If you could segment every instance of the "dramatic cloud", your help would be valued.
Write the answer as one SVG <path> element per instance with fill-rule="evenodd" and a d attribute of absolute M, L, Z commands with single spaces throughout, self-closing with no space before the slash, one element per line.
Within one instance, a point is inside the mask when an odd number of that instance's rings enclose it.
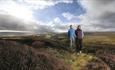
<path fill-rule="evenodd" d="M 94 31 L 114 31 L 115 29 L 115 7 L 114 9 L 115 4 L 115 0 L 80 0 L 81 5 L 86 9 L 86 14 L 85 14 L 81 16 L 78 16 L 82 19 L 81 23 L 85 29 L 85 30 L 89 31 L 87 30 Z"/>
<path fill-rule="evenodd" d="M 7 0 L 8 1 L 1 0 L 0 3 L 0 32 L 13 32 L 13 33 L 15 32 L 20 33 L 18 32 L 24 33 L 22 32 L 29 33 L 39 33 L 37 34 L 41 33 L 54 32 L 56 32 L 57 29 L 56 28 L 60 27 L 61 26 L 62 28 L 61 24 L 59 24 L 60 26 L 58 26 L 57 22 L 58 23 L 62 22 L 61 21 L 59 18 L 55 18 L 53 21 L 49 22 L 48 23 L 37 20 L 33 17 L 36 17 L 32 14 L 35 12 L 31 9 L 42 9 L 46 8 L 50 6 L 52 6 L 58 3 L 71 3 L 74 1 L 68 0 L 47 0 L 49 1 L 44 0 L 40 1 L 41 0 L 17 0 L 19 1 Z M 58 27 L 56 27 L 57 25 Z"/>
<path fill-rule="evenodd" d="M 26 33 L 25 31 L 30 32 L 34 33 L 33 34 L 37 33 L 38 34 L 42 33 L 55 32 L 66 32 L 71 24 L 76 27 L 78 24 L 82 25 L 83 30 L 86 31 L 115 31 L 115 7 L 114 9 L 115 4 L 115 0 L 46 0 L 48 1 L 44 0 L 9 0 L 3 1 L 5 0 L 0 0 L 0 32 L 7 32 L 5 31 L 12 32 L 22 32 L 23 34 L 23 30 Z"/>
<path fill-rule="evenodd" d="M 33 22 L 26 22 L 21 19 L 19 19 L 15 17 L 8 15 L 0 15 L 0 30 L 17 30 L 17 32 L 22 31 L 30 31 L 34 33 L 34 30 L 37 28 L 34 28 L 38 25 Z"/>
<path fill-rule="evenodd" d="M 7 31 L 9 35 L 10 34 L 12 33 L 16 35 L 16 33 L 23 33 L 27 34 L 25 33 L 30 34 L 39 34 L 43 33 L 54 32 L 52 27 L 50 26 L 48 25 L 50 24 L 46 25 L 46 24 L 39 21 L 39 24 L 37 20 L 36 22 L 30 21 L 24 21 L 21 19 L 8 15 L 0 15 L 0 32 L 4 33 L 2 32 L 6 33 Z"/>

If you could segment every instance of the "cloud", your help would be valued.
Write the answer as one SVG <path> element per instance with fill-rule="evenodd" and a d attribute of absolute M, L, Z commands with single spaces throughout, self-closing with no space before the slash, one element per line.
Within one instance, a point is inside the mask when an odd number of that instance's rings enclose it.
<path fill-rule="evenodd" d="M 74 1 L 70 0 L 47 0 L 49 1 L 43 0 L 20 0 L 16 1 L 10 0 L 6 1 L 2 0 L 4 1 L 0 1 L 0 30 L 4 31 L 5 30 L 9 32 L 15 32 L 14 30 L 18 31 L 16 32 L 21 31 L 30 31 L 34 33 L 42 33 L 53 32 L 57 32 L 58 30 L 59 29 L 63 31 L 64 28 L 65 30 L 65 28 L 64 24 L 60 24 L 63 22 L 59 19 L 61 18 L 56 17 L 58 18 L 54 18 L 54 20 L 49 22 L 49 23 L 44 22 L 37 20 L 36 21 L 33 15 L 34 11 L 32 10 L 31 9 L 31 8 L 36 9 L 42 9 L 46 8 L 50 6 L 52 6 L 59 3 L 71 3 Z"/>
<path fill-rule="evenodd" d="M 47 23 L 40 21 L 33 22 L 29 21 L 26 22 L 21 19 L 15 17 L 10 15 L 2 15 L 4 14 L 0 15 L 0 32 L 2 32 L 1 35 L 6 35 L 4 34 L 9 35 L 13 35 L 11 34 L 15 35 L 19 35 L 32 34 L 42 34 L 52 32 L 67 32 L 67 31 L 69 27 L 69 25 L 73 25 L 76 26 L 75 23 L 63 23 L 61 19 L 58 17 L 54 18 L 54 20 L 49 22 L 50 23 Z"/>
<path fill-rule="evenodd" d="M 0 35 L 19 35 L 34 34 L 42 34 L 50 32 L 55 32 L 54 29 L 49 25 L 51 24 L 47 24 L 40 21 L 38 22 L 39 21 L 34 22 L 28 21 L 26 22 L 21 19 L 14 17 L 10 15 L 0 15 Z"/>
<path fill-rule="evenodd" d="M 57 32 L 57 33 L 67 32 L 70 25 L 73 25 L 74 28 L 76 28 L 76 23 L 73 23 L 73 22 L 69 22 L 68 23 L 66 22 L 65 24 L 59 17 L 54 18 L 52 21 L 49 22 L 50 23 L 44 24 L 45 25 L 49 26 L 49 28 L 50 30 L 49 31 Z M 43 24 L 43 23 L 42 24 Z"/>
<path fill-rule="evenodd" d="M 19 4 L 16 2 L 12 0 L 7 0 L 9 1 L 0 1 L 0 29 L 3 34 L 6 34 L 6 32 L 11 32 L 7 34 L 12 34 L 19 35 L 13 32 L 15 32 L 20 33 L 18 32 L 23 33 L 25 33 L 23 32 L 24 30 L 26 34 L 27 33 L 31 33 L 33 34 L 38 33 L 42 33 L 51 31 L 53 31 L 47 28 L 49 28 L 47 25 L 47 27 L 44 25 L 40 25 L 39 22 L 42 24 L 39 20 L 35 20 L 34 16 L 33 15 L 34 12 L 32 10 L 25 6 L 21 4 Z"/>
<path fill-rule="evenodd" d="M 9 0 L 5 1 L 0 1 L 0 14 L 6 14 L 14 16 L 18 18 L 21 18 L 23 20 L 33 20 L 34 19 L 33 14 L 34 12 L 25 6 L 21 4 L 19 4 L 12 0 Z"/>
<path fill-rule="evenodd" d="M 66 29 L 66 24 L 61 24 L 63 23 L 61 19 L 58 17 L 54 18 L 53 20 L 46 23 L 46 22 L 39 21 L 39 23 L 37 27 L 38 27 L 37 31 L 35 32 L 39 33 L 43 33 L 54 32 L 65 32 L 67 28 Z"/>
<path fill-rule="evenodd" d="M 42 34 L 52 32 L 52 33 L 55 32 L 51 26 L 47 25 L 38 25 L 38 29 L 34 31 L 38 34 Z"/>
<path fill-rule="evenodd" d="M 30 31 L 34 33 L 32 34 L 36 33 L 40 34 L 40 33 L 57 32 L 66 32 L 68 29 L 70 24 L 76 27 L 77 22 L 75 23 L 74 21 L 74 23 L 70 20 L 77 18 L 75 19 L 79 18 L 81 21 L 77 24 L 81 24 L 84 31 L 110 31 L 115 30 L 115 19 L 114 21 L 115 15 L 115 7 L 114 9 L 115 4 L 115 0 L 79 0 L 80 5 L 86 10 L 86 13 L 84 14 L 80 14 L 80 16 L 75 16 L 75 15 L 68 12 L 64 12 L 60 14 L 62 16 L 66 18 L 70 22 L 63 22 L 63 20 L 58 16 L 51 20 L 52 21 L 44 22 L 39 20 L 35 20 L 34 16 L 33 15 L 34 11 L 31 9 L 44 9 L 51 6 L 55 5 L 55 4 L 63 2 L 64 3 L 71 3 L 74 1 L 70 0 L 47 0 L 49 1 L 43 0 L 22 0 L 14 1 L 12 0 L 6 1 L 2 0 L 4 1 L 0 1 L 0 30 L 11 30 L 13 32 L 14 30 L 19 31 Z M 47 16 L 46 14 L 45 16 Z"/>
<path fill-rule="evenodd" d="M 11 30 L 0 30 L 0 32 L 7 32 L 18 33 L 33 33 L 28 31 L 23 31 Z"/>
<path fill-rule="evenodd" d="M 68 20 L 70 20 L 78 17 L 73 15 L 73 14 L 66 12 L 67 13 L 62 13 L 63 17 L 64 17 Z"/>
<path fill-rule="evenodd" d="M 70 0 L 19 0 L 18 2 L 23 4 L 24 3 L 28 5 L 30 7 L 34 9 L 42 9 L 46 8 L 50 6 L 54 6 L 55 4 L 62 3 L 72 3 L 74 1 Z"/>
<path fill-rule="evenodd" d="M 54 32 L 64 32 L 66 29 L 66 23 L 65 25 L 59 17 L 57 17 L 52 20 L 54 21 L 50 21 L 48 24 L 49 27 L 49 25 L 53 25 L 51 27 L 53 31 L 54 29 Z"/>
<path fill-rule="evenodd" d="M 54 22 L 59 23 L 61 22 L 61 19 L 59 17 L 55 17 L 57 18 L 54 18 Z"/>
<path fill-rule="evenodd" d="M 13 30 L 20 31 L 32 31 L 30 32 L 41 34 L 39 33 L 55 32 L 63 32 L 67 31 L 68 25 L 70 23 L 65 23 L 65 25 L 59 17 L 54 18 L 52 21 L 47 22 L 47 23 L 42 21 L 36 20 L 35 19 L 33 15 L 34 11 L 31 9 L 44 9 L 50 6 L 52 6 L 59 3 L 71 3 L 74 1 L 70 0 L 47 0 L 49 1 L 43 0 L 19 0 L 17 1 L 9 0 L 7 1 L 0 1 L 0 15 L 1 13 L 0 18 L 0 30 L 4 31 L 5 30 L 9 32 L 11 31 L 13 32 L 15 31 Z M 70 15 L 72 15 L 71 13 Z M 7 30 L 11 30 L 9 31 Z"/>
<path fill-rule="evenodd" d="M 19 19 L 15 17 L 8 15 L 0 15 L 0 30 L 11 30 L 24 31 L 30 31 L 34 33 L 34 30 L 37 28 L 34 28 L 38 25 L 36 23 L 32 22 L 26 22 L 21 19 Z"/>
<path fill-rule="evenodd" d="M 83 26 L 85 30 L 90 31 L 114 31 L 115 29 L 115 19 L 114 21 L 115 15 L 115 7 L 114 9 L 115 4 L 115 0 L 80 0 L 81 6 L 85 8 L 86 9 L 86 13 L 81 16 L 78 17 L 82 20 L 81 23 Z"/>

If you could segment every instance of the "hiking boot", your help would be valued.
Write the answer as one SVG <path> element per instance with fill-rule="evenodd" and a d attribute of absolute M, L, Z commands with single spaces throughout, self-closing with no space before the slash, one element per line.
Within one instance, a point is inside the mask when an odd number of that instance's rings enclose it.
<path fill-rule="evenodd" d="M 80 55 L 80 53 L 77 53 L 77 55 Z"/>
<path fill-rule="evenodd" d="M 78 52 L 81 54 L 82 52 L 83 51 Z"/>

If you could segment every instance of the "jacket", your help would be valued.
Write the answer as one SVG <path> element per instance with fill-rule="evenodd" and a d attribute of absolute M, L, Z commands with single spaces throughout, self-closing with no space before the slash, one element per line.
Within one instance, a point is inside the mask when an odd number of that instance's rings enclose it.
<path fill-rule="evenodd" d="M 75 33 L 78 39 L 83 39 L 84 35 L 83 31 L 81 29 L 77 29 L 76 31 L 75 29 Z"/>
<path fill-rule="evenodd" d="M 75 38 L 76 37 L 75 32 L 76 31 L 72 28 L 71 27 L 68 31 L 68 37 L 71 38 Z"/>

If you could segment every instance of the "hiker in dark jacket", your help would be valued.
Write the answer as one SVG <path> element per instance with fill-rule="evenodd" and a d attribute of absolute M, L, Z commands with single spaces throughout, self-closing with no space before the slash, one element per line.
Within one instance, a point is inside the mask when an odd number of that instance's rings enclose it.
<path fill-rule="evenodd" d="M 75 29 L 76 39 L 76 43 L 75 41 L 76 45 L 76 51 L 79 53 L 81 53 L 81 51 L 83 47 L 82 43 L 84 35 L 83 31 L 82 30 L 80 25 L 79 24 L 76 30 Z"/>

